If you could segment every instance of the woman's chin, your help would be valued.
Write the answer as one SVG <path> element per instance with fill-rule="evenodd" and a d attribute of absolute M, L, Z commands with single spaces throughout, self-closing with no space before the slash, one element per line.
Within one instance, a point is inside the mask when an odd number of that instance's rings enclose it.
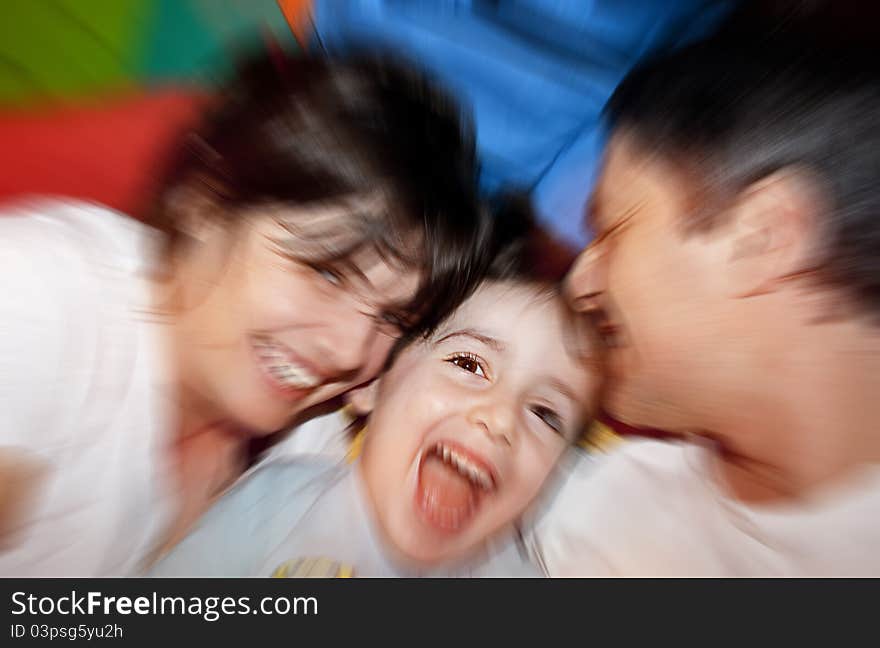
<path fill-rule="evenodd" d="M 289 426 L 294 416 L 299 412 L 299 408 L 290 404 L 280 404 L 276 402 L 255 399 L 250 402 L 241 402 L 242 407 L 237 408 L 232 417 L 236 423 L 240 434 L 248 438 L 259 438 L 267 436 L 284 429 Z"/>

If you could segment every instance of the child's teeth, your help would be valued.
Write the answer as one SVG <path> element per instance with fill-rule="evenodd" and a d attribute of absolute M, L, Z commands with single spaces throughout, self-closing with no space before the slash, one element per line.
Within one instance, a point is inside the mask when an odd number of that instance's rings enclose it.
<path fill-rule="evenodd" d="M 440 457 L 460 474 L 471 481 L 471 482 L 485 490 L 490 490 L 492 486 L 491 478 L 479 467 L 472 464 L 469 460 L 442 444 L 438 444 L 437 453 Z"/>

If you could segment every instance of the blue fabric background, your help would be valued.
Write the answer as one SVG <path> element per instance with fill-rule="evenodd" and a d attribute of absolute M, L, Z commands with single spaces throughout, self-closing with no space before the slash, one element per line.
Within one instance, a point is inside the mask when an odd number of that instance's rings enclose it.
<path fill-rule="evenodd" d="M 679 0 L 316 0 L 315 9 L 317 40 L 327 51 L 340 51 L 357 46 L 389 47 L 426 66 L 473 110 L 478 132 L 478 145 L 483 162 L 482 185 L 488 191 L 511 185 L 531 189 L 541 219 L 564 240 L 579 246 L 590 239 L 582 224 L 585 205 L 597 170 L 604 141 L 600 113 L 616 85 L 635 62 L 655 49 L 673 47 L 701 35 L 717 24 L 732 9 L 733 1 Z"/>

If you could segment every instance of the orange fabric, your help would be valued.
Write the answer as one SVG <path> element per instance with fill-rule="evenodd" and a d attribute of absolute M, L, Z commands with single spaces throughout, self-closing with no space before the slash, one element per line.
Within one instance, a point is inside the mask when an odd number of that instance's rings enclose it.
<path fill-rule="evenodd" d="M 311 19 L 312 9 L 312 0 L 278 0 L 278 4 L 291 30 L 300 46 L 306 48 L 312 29 L 312 23 Z"/>

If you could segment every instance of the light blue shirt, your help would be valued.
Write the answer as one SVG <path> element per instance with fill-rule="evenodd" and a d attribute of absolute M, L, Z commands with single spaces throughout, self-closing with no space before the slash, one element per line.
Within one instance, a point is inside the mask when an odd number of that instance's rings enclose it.
<path fill-rule="evenodd" d="M 375 526 L 356 464 L 345 465 L 323 457 L 312 456 L 278 460 L 259 468 L 230 491 L 204 516 L 194 531 L 156 565 L 148 576 L 163 577 L 264 577 L 272 575 L 280 565 L 303 558 L 326 558 L 353 567 L 355 577 L 474 576 L 497 577 L 536 577 L 542 575 L 511 536 L 494 543 L 491 550 L 463 565 L 437 570 L 421 570 L 402 564 L 391 555 Z"/>

